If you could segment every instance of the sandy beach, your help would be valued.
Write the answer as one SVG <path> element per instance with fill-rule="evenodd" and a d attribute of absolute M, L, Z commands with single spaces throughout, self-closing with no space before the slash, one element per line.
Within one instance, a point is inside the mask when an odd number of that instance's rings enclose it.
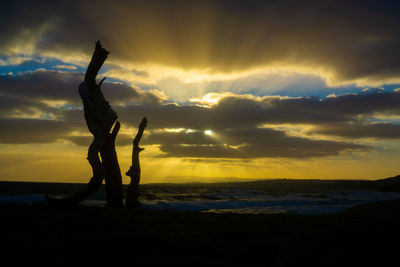
<path fill-rule="evenodd" d="M 42 204 L 0 204 L 1 228 L 1 248 L 3 261 L 10 260 L 14 263 L 47 264 L 138 264 L 155 265 L 174 264 L 197 265 L 202 264 L 247 266 L 252 265 L 275 266 L 291 266 L 302 264 L 309 266 L 352 266 L 375 263 L 380 265 L 397 259 L 397 246 L 400 235 L 398 228 L 400 221 L 400 200 L 394 200 L 361 205 L 336 214 L 323 216 L 274 214 L 270 215 L 225 214 L 203 213 L 198 212 L 139 210 L 114 210 L 98 207 L 78 206 L 65 210 L 54 209 Z"/>

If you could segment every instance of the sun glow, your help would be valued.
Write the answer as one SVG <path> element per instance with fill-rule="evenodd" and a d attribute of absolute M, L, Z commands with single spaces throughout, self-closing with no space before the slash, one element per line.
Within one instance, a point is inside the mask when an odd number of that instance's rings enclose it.
<path fill-rule="evenodd" d="M 204 134 L 208 135 L 212 135 L 214 133 L 210 130 L 206 130 L 205 129 Z"/>

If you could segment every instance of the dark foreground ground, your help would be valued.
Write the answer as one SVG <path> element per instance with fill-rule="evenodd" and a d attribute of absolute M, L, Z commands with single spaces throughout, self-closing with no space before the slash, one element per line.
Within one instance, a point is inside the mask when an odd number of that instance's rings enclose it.
<path fill-rule="evenodd" d="M 390 262 L 392 266 L 396 266 L 399 259 L 400 227 L 400 200 L 362 205 L 337 214 L 328 216 L 215 214 L 194 212 L 162 211 L 139 210 L 135 211 L 117 210 L 95 207 L 78 206 L 68 210 L 58 210 L 42 204 L 29 205 L 23 204 L 0 204 L 1 248 L 1 262 L 21 263 L 80 264 L 112 264 L 147 265 L 184 264 L 188 266 L 195 265 L 236 265 L 247 266 L 252 265 L 275 266 L 359 266 L 363 264 L 383 266 Z"/>

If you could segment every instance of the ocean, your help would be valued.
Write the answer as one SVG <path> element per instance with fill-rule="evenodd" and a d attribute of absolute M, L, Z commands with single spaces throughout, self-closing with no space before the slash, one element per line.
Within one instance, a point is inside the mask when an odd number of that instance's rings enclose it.
<path fill-rule="evenodd" d="M 360 204 L 400 198 L 400 192 L 386 192 L 363 188 L 359 189 L 347 186 L 340 188 L 336 186 L 310 186 L 296 186 L 290 185 L 285 188 L 285 180 L 281 183 L 269 184 L 262 183 L 250 185 L 243 183 L 209 184 L 154 184 L 140 185 L 140 200 L 144 209 L 155 210 L 175 210 L 220 213 L 265 214 L 274 214 L 278 213 L 322 215 L 335 213 Z M 43 202 L 45 193 L 60 198 L 81 188 L 83 184 L 43 183 L 0 182 L 0 203 L 20 203 L 33 204 Z M 104 186 L 98 191 L 80 204 L 91 206 L 105 206 L 105 199 Z"/>

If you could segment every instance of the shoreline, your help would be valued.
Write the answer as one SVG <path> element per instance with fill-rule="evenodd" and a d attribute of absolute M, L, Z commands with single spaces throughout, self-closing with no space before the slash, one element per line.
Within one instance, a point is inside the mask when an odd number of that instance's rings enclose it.
<path fill-rule="evenodd" d="M 197 211 L 215 213 L 228 213 L 271 214 L 276 213 L 321 215 L 332 214 L 355 206 L 360 204 L 400 198 L 400 193 L 395 186 L 388 190 L 381 190 L 380 182 L 362 184 L 349 181 L 343 183 L 320 181 L 297 182 L 289 181 L 264 181 L 255 183 L 234 185 L 220 184 L 195 186 L 191 185 L 144 185 L 140 187 L 140 200 L 146 210 L 172 210 Z M 36 183 L 2 182 L 0 186 L 0 203 L 36 203 L 44 201 L 44 196 L 49 195 L 55 198 L 60 198 L 79 190 L 84 184 Z M 106 198 L 104 184 L 97 192 L 85 200 L 81 204 L 88 206 L 106 206 Z"/>

